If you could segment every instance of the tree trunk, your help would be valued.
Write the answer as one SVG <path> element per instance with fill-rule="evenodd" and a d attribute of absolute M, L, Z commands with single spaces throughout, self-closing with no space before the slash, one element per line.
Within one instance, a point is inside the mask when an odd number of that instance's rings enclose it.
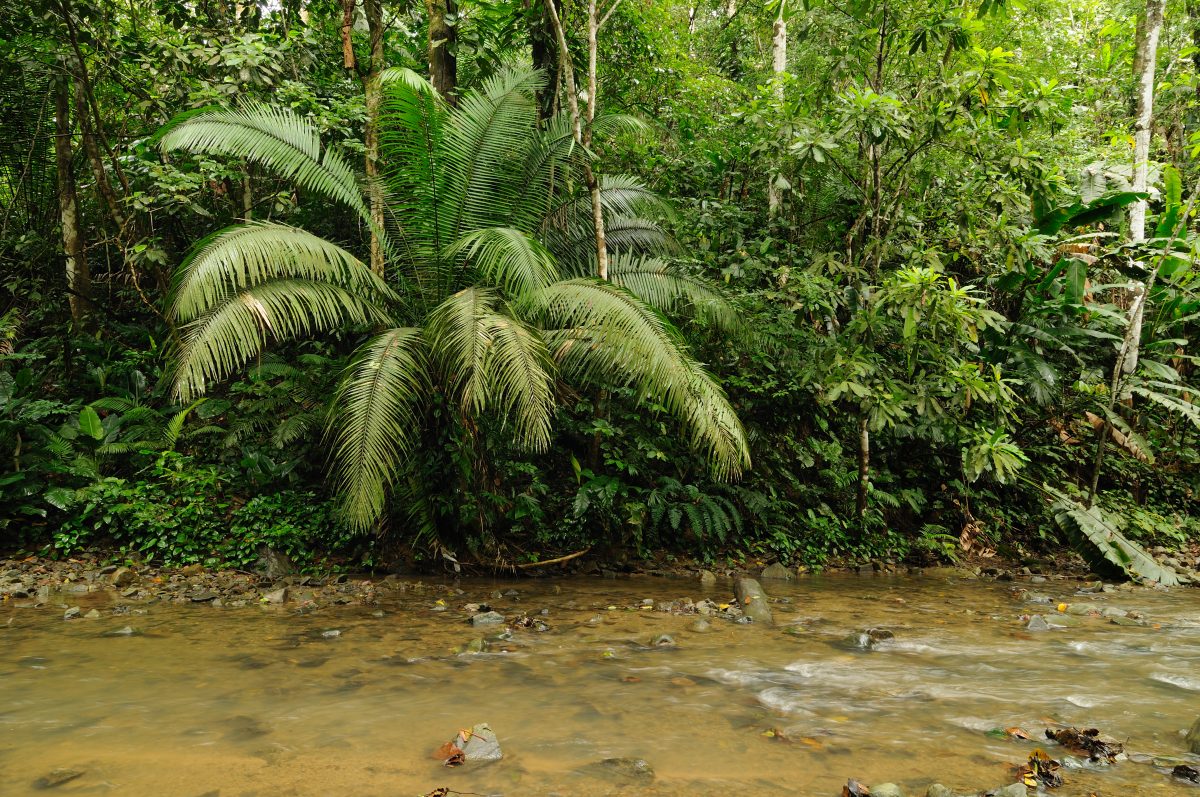
<path fill-rule="evenodd" d="M 546 88 L 539 91 L 537 101 L 540 117 L 544 120 L 553 116 L 557 86 L 561 83 L 553 26 L 546 3 L 550 0 L 544 0 L 540 6 L 540 13 L 535 16 L 530 27 L 528 35 L 533 65 L 544 72 L 547 79 Z"/>
<path fill-rule="evenodd" d="M 561 21 L 553 0 L 546 0 L 558 43 L 560 65 L 567 83 L 568 108 L 572 122 L 573 137 L 578 145 L 585 147 L 591 143 L 591 128 L 584 129 L 582 115 L 579 107 L 577 85 Z M 597 255 L 597 277 L 608 280 L 608 256 L 600 191 L 598 179 L 589 161 L 584 161 L 585 180 L 591 199 Z M 587 111 L 589 123 L 594 117 L 596 102 L 596 35 L 598 28 L 595 0 L 589 0 L 589 15 L 588 32 L 589 46 L 588 107 Z"/>
<path fill-rule="evenodd" d="M 1136 101 L 1134 159 L 1132 190 L 1142 192 L 1147 190 L 1149 151 L 1152 127 L 1154 83 L 1157 49 L 1163 23 L 1165 0 L 1147 0 L 1144 19 L 1139 27 L 1140 31 L 1135 56 Z M 1145 239 L 1145 219 L 1147 204 L 1145 200 L 1140 200 L 1132 205 L 1130 211 L 1130 237 L 1133 242 L 1139 242 Z"/>
<path fill-rule="evenodd" d="M 787 31 L 786 22 L 783 17 L 786 0 L 781 0 L 780 11 L 774 23 L 772 43 L 772 66 L 775 79 L 774 88 L 777 102 L 782 106 L 783 98 L 783 90 L 782 75 L 786 72 L 787 64 Z M 768 189 L 768 201 L 769 217 L 773 218 L 778 215 L 781 205 L 781 199 L 780 190 L 777 184 L 779 176 L 778 163 L 772 165 L 769 176 Z"/>
<path fill-rule="evenodd" d="M 353 47 L 352 34 L 356 0 L 343 0 L 343 18 L 340 31 L 341 35 L 343 60 L 343 67 L 348 70 L 356 70 L 356 61 Z"/>
<path fill-rule="evenodd" d="M 85 329 L 90 325 L 91 297 L 91 280 L 80 228 L 80 219 L 72 163 L 72 132 L 70 118 L 72 102 L 72 80 L 65 75 L 60 78 L 56 87 L 56 126 L 54 142 L 57 188 L 63 250 L 65 258 L 65 274 L 71 318 L 76 329 Z"/>
<path fill-rule="evenodd" d="M 364 136 L 365 152 L 365 169 L 367 178 L 372 226 L 370 241 L 370 263 L 372 271 L 382 277 L 385 269 L 384 253 L 381 237 L 384 226 L 384 201 L 382 187 L 380 183 L 380 119 L 382 100 L 381 76 L 385 63 L 382 0 L 364 0 L 364 9 L 367 20 L 370 46 L 369 70 L 363 79 L 366 99 L 367 122 Z"/>
<path fill-rule="evenodd" d="M 454 0 L 426 0 L 426 6 L 429 17 L 428 38 L 428 58 L 431 83 L 450 105 L 456 105 L 457 70 L 455 53 L 457 30 L 446 23 L 446 17 L 456 12 Z"/>
<path fill-rule="evenodd" d="M 859 451 L 859 458 L 858 469 L 859 473 L 857 503 L 857 512 L 860 519 L 864 518 L 866 514 L 870 477 L 870 453 L 869 414 L 864 411 L 860 420 Z"/>

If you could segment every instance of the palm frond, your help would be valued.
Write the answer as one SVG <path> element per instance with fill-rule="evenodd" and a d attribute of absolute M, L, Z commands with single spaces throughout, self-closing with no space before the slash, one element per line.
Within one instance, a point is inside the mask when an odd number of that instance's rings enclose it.
<path fill-rule="evenodd" d="M 667 411 L 681 421 L 691 434 L 693 444 L 706 454 L 717 477 L 734 478 L 750 465 L 749 451 L 742 425 L 723 392 L 711 377 L 687 352 L 678 334 L 663 317 L 626 290 L 599 280 L 579 278 L 553 284 L 526 299 L 526 309 L 547 323 L 546 339 L 550 352 L 566 376 L 593 383 L 630 385 L 659 402 Z"/>
<path fill-rule="evenodd" d="M 361 347 L 347 370 L 335 397 L 328 429 L 344 512 L 355 526 L 363 529 L 384 515 L 389 490 L 404 467 L 404 461 L 414 445 L 420 424 L 419 412 L 428 395 L 427 354 L 421 330 L 413 328 L 394 328 L 374 337 Z"/>
<path fill-rule="evenodd" d="M 487 289 L 469 288 L 452 296 L 431 314 L 427 331 L 435 361 L 445 376 L 451 394 L 468 415 L 477 416 L 492 408 L 505 423 L 510 421 L 514 424 L 518 445 L 537 450 L 544 449 L 549 443 L 554 407 L 554 367 L 544 341 L 536 331 L 502 311 L 495 293 Z"/>
<path fill-rule="evenodd" d="M 447 259 L 454 260 L 460 257 L 488 283 L 513 294 L 543 288 L 558 279 L 557 269 L 549 252 L 538 242 L 520 230 L 500 227 L 482 229 L 462 237 L 447 250 Z"/>
<path fill-rule="evenodd" d="M 308 121 L 288 108 L 249 102 L 234 110 L 210 110 L 180 118 L 170 124 L 160 139 L 160 146 L 164 151 L 179 150 L 240 158 L 260 165 L 284 179 L 343 204 L 354 211 L 369 226 L 370 216 L 354 171 L 337 150 L 322 147 L 319 130 Z"/>
<path fill-rule="evenodd" d="M 209 382 L 223 379 L 257 355 L 268 342 L 292 339 L 307 334 L 349 326 L 388 322 L 388 316 L 374 304 L 350 293 L 341 287 L 318 281 L 295 279 L 274 279 L 240 290 L 217 304 L 185 328 L 182 347 L 176 359 L 174 393 L 184 402 L 204 393 Z"/>
<path fill-rule="evenodd" d="M 741 317 L 729 301 L 706 280 L 690 275 L 660 259 L 619 254 L 610 259 L 609 278 L 613 283 L 625 288 L 648 304 L 666 313 L 673 314 L 685 309 L 693 311 L 703 321 L 725 331 L 736 331 L 742 328 Z"/>
<path fill-rule="evenodd" d="M 367 265 L 339 246 L 304 230 L 276 223 L 254 223 L 223 229 L 200 241 L 178 270 L 171 302 L 171 312 L 175 319 L 185 323 L 198 317 L 236 292 L 273 279 L 296 279 L 327 282 L 372 303 L 396 298 L 382 279 L 373 273 Z"/>

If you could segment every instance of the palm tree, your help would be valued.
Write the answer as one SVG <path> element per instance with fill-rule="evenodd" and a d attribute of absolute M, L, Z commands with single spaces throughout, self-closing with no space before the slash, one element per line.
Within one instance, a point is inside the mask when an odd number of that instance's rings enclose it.
<path fill-rule="evenodd" d="M 733 312 L 707 284 L 676 270 L 656 256 L 671 241 L 645 213 L 660 201 L 633 178 L 610 177 L 602 189 L 613 259 L 608 282 L 595 278 L 590 198 L 578 189 L 581 164 L 591 154 L 574 145 L 568 120 L 556 117 L 539 130 L 535 98 L 543 78 L 538 71 L 505 70 L 449 107 L 427 81 L 408 70 L 388 70 L 382 132 L 383 184 L 363 185 L 338 150 L 322 146 L 318 130 L 289 110 L 259 105 L 205 112 L 177 120 L 160 137 L 163 149 L 240 157 L 297 183 L 303 190 L 348 207 L 387 252 L 386 274 L 377 274 L 344 247 L 295 227 L 274 223 L 250 223 L 224 229 L 199 242 L 179 269 L 169 312 L 183 327 L 173 390 L 187 401 L 250 362 L 270 343 L 337 330 L 368 330 L 333 398 L 328 430 L 338 490 L 351 520 L 364 527 L 384 515 L 390 489 L 405 473 L 417 450 L 432 400 L 440 394 L 470 424 L 485 414 L 498 418 L 518 446 L 543 451 L 550 443 L 558 380 L 597 387 L 630 386 L 677 417 L 719 478 L 736 477 L 750 462 L 742 426 L 719 386 L 688 353 L 679 333 L 660 313 L 692 308 L 720 324 L 734 324 Z M 382 230 L 374 223 L 364 194 L 383 191 L 389 208 Z M 629 125 L 628 119 L 609 118 L 597 126 Z"/>

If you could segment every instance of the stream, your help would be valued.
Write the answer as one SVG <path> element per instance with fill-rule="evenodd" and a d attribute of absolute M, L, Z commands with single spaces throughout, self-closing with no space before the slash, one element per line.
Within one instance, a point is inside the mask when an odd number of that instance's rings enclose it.
<path fill-rule="evenodd" d="M 102 611 L 100 619 L 64 621 L 59 600 L 39 608 L 0 604 L 0 794 L 111 794 L 161 797 L 416 796 L 441 788 L 480 795 L 790 795 L 836 797 L 849 777 L 868 784 L 890 781 L 919 797 L 935 780 L 968 795 L 1013 782 L 1012 769 L 1040 745 L 1056 759 L 1066 754 L 1043 734 L 1058 723 L 1099 730 L 1124 742 L 1130 758 L 1105 767 L 1065 769 L 1060 795 L 1198 795 L 1200 786 L 1170 778 L 1173 758 L 1200 767 L 1200 757 L 1186 754 L 1183 735 L 1200 714 L 1200 590 L 1128 590 L 1077 596 L 1078 582 L 1055 580 L 1038 585 L 914 576 L 830 576 L 764 584 L 774 601 L 775 628 L 711 617 L 708 631 L 692 630 L 698 617 L 642 608 L 643 601 L 731 600 L 731 582 L 702 586 L 694 579 L 653 578 L 432 582 L 381 591 L 377 606 L 332 607 L 301 615 L 290 606 L 213 607 L 207 604 L 134 603 L 113 613 L 121 599 L 110 592 L 82 596 Z M 485 721 L 505 751 L 503 761 L 446 767 L 432 754 L 457 732 Z M 1020 615 L 1057 613 L 1054 604 L 1084 601 L 1144 613 L 1147 625 L 1120 626 L 1102 617 L 1081 617 L 1075 627 L 1030 631 Z M 463 605 L 482 602 L 511 619 L 526 613 L 550 628 L 471 627 Z M 846 646 L 847 636 L 873 627 L 895 634 L 865 651 Z M 81 774 L 50 789 L 34 785 L 58 768 Z M 1021 741 L 989 730 L 1021 727 L 1042 741 Z M 1052 605 L 1029 604 L 1026 589 L 1049 596 Z M 652 774 L 613 759 L 644 759 Z M 674 638 L 675 646 L 650 644 L 661 633 Z"/>

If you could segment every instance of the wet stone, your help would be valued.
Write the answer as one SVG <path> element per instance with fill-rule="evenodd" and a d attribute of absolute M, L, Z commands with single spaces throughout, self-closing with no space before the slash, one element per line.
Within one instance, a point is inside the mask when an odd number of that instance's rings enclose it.
<path fill-rule="evenodd" d="M 471 617 L 470 622 L 472 625 L 477 627 L 481 626 L 501 624 L 505 622 L 505 617 L 497 611 L 489 611 L 477 614 Z"/>
<path fill-rule="evenodd" d="M 651 643 L 652 646 L 662 648 L 672 648 L 677 646 L 676 641 L 669 634 L 659 634 L 652 638 Z"/>
<path fill-rule="evenodd" d="M 1198 717 L 1186 737 L 1187 748 L 1192 754 L 1200 755 L 1200 717 Z"/>
<path fill-rule="evenodd" d="M 78 618 L 81 614 L 81 609 L 77 606 L 68 608 L 64 613 L 63 618 L 65 620 L 70 620 Z"/>
<path fill-rule="evenodd" d="M 692 632 L 699 633 L 709 633 L 712 629 L 711 623 L 703 619 L 697 619 L 691 624 L 690 629 Z"/>
<path fill-rule="evenodd" d="M 938 783 L 936 783 L 929 786 L 926 792 L 926 797 L 955 797 L 955 793 L 947 787 Z"/>
<path fill-rule="evenodd" d="M 1033 615 L 1026 626 L 1026 630 L 1033 631 L 1045 631 L 1050 630 L 1051 627 L 1046 618 L 1041 615 Z"/>
<path fill-rule="evenodd" d="M 757 623 L 772 624 L 773 620 L 767 597 L 760 584 L 754 579 L 746 577 L 741 577 L 735 580 L 735 594 L 744 616 Z"/>
<path fill-rule="evenodd" d="M 118 568 L 110 575 L 110 581 L 116 588 L 123 588 L 132 586 L 138 584 L 140 580 L 137 574 L 131 568 Z"/>
<path fill-rule="evenodd" d="M 791 569 L 779 563 L 775 563 L 765 567 L 759 576 L 764 579 L 781 580 L 794 580 L 795 574 Z"/>
<path fill-rule="evenodd" d="M 871 787 L 871 792 L 872 797 L 904 797 L 904 794 L 898 785 L 889 782 L 875 785 Z"/>
<path fill-rule="evenodd" d="M 653 780 L 655 776 L 654 770 L 644 759 L 632 758 L 608 758 L 586 766 L 580 771 L 584 774 L 622 781 L 634 781 L 647 782 Z"/>
<path fill-rule="evenodd" d="M 34 781 L 33 787 L 38 790 L 52 789 L 74 780 L 82 776 L 84 772 L 78 770 L 63 768 L 56 768 L 48 774 Z"/>
<path fill-rule="evenodd" d="M 987 793 L 990 797 L 1028 797 L 1028 789 L 1024 783 L 1013 783 L 997 789 L 992 790 Z"/>
<path fill-rule="evenodd" d="M 503 753 L 495 733 L 487 723 L 478 723 L 470 729 L 469 736 L 464 742 L 462 733 L 458 734 L 452 742 L 462 750 L 465 760 L 469 762 L 482 762 L 497 761 L 503 758 Z"/>
<path fill-rule="evenodd" d="M 289 590 L 286 586 L 263 593 L 262 598 L 263 602 L 270 604 L 282 604 L 287 602 L 289 594 Z"/>
<path fill-rule="evenodd" d="M 701 570 L 699 575 L 701 586 L 711 586 L 717 584 L 717 578 L 715 574 L 708 570 Z"/>

